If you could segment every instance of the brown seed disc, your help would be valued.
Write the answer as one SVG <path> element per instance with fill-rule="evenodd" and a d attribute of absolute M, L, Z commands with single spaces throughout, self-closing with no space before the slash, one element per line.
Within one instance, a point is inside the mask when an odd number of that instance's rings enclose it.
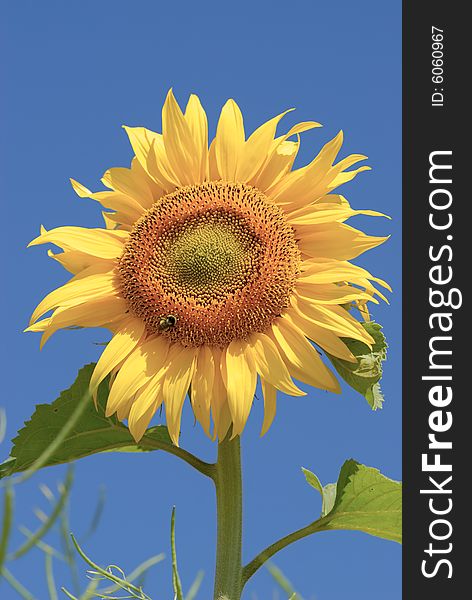
<path fill-rule="evenodd" d="M 187 186 L 163 197 L 136 222 L 119 263 L 122 292 L 133 314 L 144 320 L 149 333 L 160 333 L 185 346 L 215 345 L 223 346 L 236 339 L 246 339 L 253 332 L 264 332 L 289 304 L 289 300 L 299 268 L 300 256 L 293 231 L 280 208 L 269 202 L 265 195 L 251 186 L 236 183 L 208 182 L 199 185 Z"/>

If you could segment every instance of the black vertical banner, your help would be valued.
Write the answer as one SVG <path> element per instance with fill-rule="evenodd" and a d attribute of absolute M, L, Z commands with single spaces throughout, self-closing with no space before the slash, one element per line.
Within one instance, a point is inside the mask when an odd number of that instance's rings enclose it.
<path fill-rule="evenodd" d="M 403 563 L 403 598 L 437 600 L 472 596 L 468 582 L 469 540 L 471 535 L 472 485 L 471 453 L 472 437 L 472 375 L 469 285 L 471 272 L 472 236 L 469 220 L 472 209 L 472 193 L 465 189 L 465 177 L 472 174 L 472 165 L 466 164 L 471 153 L 467 146 L 471 144 L 471 120 L 464 110 L 471 87 L 470 66 L 472 34 L 460 3 L 431 1 L 426 3 L 403 2 L 403 285 L 404 335 L 403 346 L 404 532 Z"/>

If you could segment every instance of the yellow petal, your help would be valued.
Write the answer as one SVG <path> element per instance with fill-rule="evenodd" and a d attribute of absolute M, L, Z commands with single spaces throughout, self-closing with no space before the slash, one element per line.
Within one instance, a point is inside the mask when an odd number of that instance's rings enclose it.
<path fill-rule="evenodd" d="M 232 437 L 240 434 L 243 430 L 250 412 L 255 392 L 257 377 L 257 373 L 250 359 L 247 342 L 236 340 L 231 342 L 226 350 L 226 379 L 225 383 L 227 391 L 228 403 L 232 418 L 233 426 Z"/>
<path fill-rule="evenodd" d="M 305 298 L 299 297 L 297 300 L 297 305 L 300 310 L 311 322 L 319 326 L 332 331 L 338 336 L 360 340 L 370 346 L 374 341 L 357 320 L 344 308 L 337 306 L 325 306 L 312 304 Z"/>
<path fill-rule="evenodd" d="M 131 433 L 136 442 L 139 442 L 143 436 L 152 418 L 162 403 L 162 379 L 154 377 L 137 393 L 131 405 L 128 417 L 128 426 Z"/>
<path fill-rule="evenodd" d="M 49 293 L 40 303 L 35 310 L 31 318 L 30 324 L 34 322 L 40 317 L 50 310 L 60 306 L 72 306 L 81 304 L 92 299 L 104 298 L 116 295 L 119 291 L 116 284 L 116 277 L 114 273 L 88 274 L 92 268 L 84 270 L 82 278 L 81 274 L 66 284 Z"/>
<path fill-rule="evenodd" d="M 52 258 L 61 264 L 65 269 L 71 273 L 76 274 L 98 263 L 97 257 L 77 251 L 67 251 L 56 253 L 49 249 L 47 252 L 48 257 Z M 106 270 L 112 271 L 116 264 L 114 260 L 103 260 L 102 263 L 107 265 Z"/>
<path fill-rule="evenodd" d="M 296 157 L 300 143 L 300 133 L 304 132 L 317 127 L 321 127 L 321 124 L 313 121 L 308 121 L 297 124 L 290 129 L 288 133 L 275 139 L 272 146 L 266 161 L 256 175 L 253 184 L 263 191 L 269 190 L 280 180 L 282 176 L 289 172 Z M 294 135 L 298 136 L 297 142 L 287 140 Z"/>
<path fill-rule="evenodd" d="M 216 146 L 216 138 L 214 138 L 210 144 L 209 153 L 209 176 L 212 181 L 221 179 L 220 172 L 219 174 L 216 158 L 215 148 Z"/>
<path fill-rule="evenodd" d="M 329 174 L 332 178 L 333 174 L 335 176 L 350 167 L 359 162 L 367 159 L 368 157 L 364 155 L 360 154 L 352 154 L 338 162 L 330 169 Z"/>
<path fill-rule="evenodd" d="M 275 136 L 277 126 L 283 116 L 291 111 L 285 111 L 265 123 L 255 130 L 244 144 L 241 150 L 241 155 L 237 166 L 235 178 L 240 182 L 248 182 L 259 170 L 267 159 Z"/>
<path fill-rule="evenodd" d="M 131 397 L 128 402 L 121 405 L 120 406 L 116 413 L 117 419 L 121 421 L 122 421 L 128 418 L 131 408 L 133 403 L 134 397 Z"/>
<path fill-rule="evenodd" d="M 307 225 L 312 226 L 344 220 L 356 215 L 379 216 L 385 217 L 385 215 L 376 211 L 368 210 L 354 210 L 348 206 L 329 203 L 316 203 L 293 212 L 288 212 L 288 220 L 291 224 L 296 226 L 301 225 Z"/>
<path fill-rule="evenodd" d="M 141 319 L 135 318 L 130 318 L 123 323 L 121 327 L 115 334 L 105 348 L 100 357 L 96 365 L 92 374 L 89 386 L 91 394 L 94 395 L 103 379 L 121 362 L 126 359 L 135 348 L 141 339 L 145 331 L 145 324 Z"/>
<path fill-rule="evenodd" d="M 366 156 L 358 154 L 353 154 L 340 161 L 327 170 L 325 174 L 318 184 L 317 191 L 318 196 L 322 193 L 327 193 L 340 185 L 353 179 L 358 173 L 372 169 L 368 166 L 363 166 L 355 170 L 345 172 L 344 170 L 354 164 L 367 158 Z"/>
<path fill-rule="evenodd" d="M 172 90 L 169 91 L 163 107 L 162 114 L 163 136 L 165 149 L 171 168 L 176 175 L 180 184 L 184 186 L 199 183 L 199 179 L 201 162 L 201 154 L 195 143 L 189 126 L 173 94 Z"/>
<path fill-rule="evenodd" d="M 260 436 L 266 435 L 265 434 L 270 427 L 274 419 L 276 412 L 276 397 L 277 389 L 269 383 L 263 379 L 261 379 L 261 385 L 263 394 L 264 404 L 264 418 L 262 427 Z"/>
<path fill-rule="evenodd" d="M 366 270 L 358 266 L 345 261 L 320 261 L 317 259 L 304 261 L 304 271 L 300 274 L 299 281 L 302 285 L 312 283 L 316 284 L 333 283 L 347 281 L 351 283 L 358 284 L 364 279 L 375 281 L 390 291 L 392 291 L 388 283 L 378 278 L 373 276 Z"/>
<path fill-rule="evenodd" d="M 105 211 L 101 211 L 105 226 L 105 228 L 109 230 L 113 230 L 116 229 L 117 225 L 113 220 L 108 217 L 111 215 L 115 213 L 109 213 Z"/>
<path fill-rule="evenodd" d="M 93 197 L 94 194 L 85 186 L 72 178 L 70 178 L 70 182 L 74 190 L 79 197 L 84 198 L 89 198 Z"/>
<path fill-rule="evenodd" d="M 128 232 L 117 232 L 104 229 L 93 229 L 69 226 L 52 229 L 32 240 L 28 245 L 28 247 L 46 243 L 52 243 L 62 248 L 70 250 L 74 250 L 100 258 L 107 259 L 111 259 L 120 257 L 124 250 L 124 244 L 129 236 Z"/>
<path fill-rule="evenodd" d="M 204 181 L 208 179 L 208 128 L 207 117 L 198 97 L 192 93 L 189 99 L 184 116 L 194 141 L 195 148 L 197 153 L 197 162 L 199 166 L 198 175 L 195 183 Z"/>
<path fill-rule="evenodd" d="M 226 387 L 224 383 L 226 379 L 226 363 L 224 354 L 219 348 L 210 348 L 214 358 L 215 369 L 213 387 L 213 391 L 211 399 L 211 408 L 214 426 L 213 440 L 218 436 L 219 441 L 224 440 L 231 425 L 231 415 L 228 404 Z M 225 375 L 223 378 L 223 372 Z"/>
<path fill-rule="evenodd" d="M 106 171 L 102 178 L 103 184 L 108 187 L 132 198 L 143 206 L 150 206 L 153 201 L 152 192 L 144 179 L 140 177 L 138 173 L 134 170 L 119 167 L 121 168 L 112 168 Z"/>
<path fill-rule="evenodd" d="M 201 346 L 198 352 L 196 369 L 192 380 L 191 389 L 191 403 L 196 418 L 201 424 L 207 435 L 210 435 L 210 417 L 211 399 L 213 392 L 213 385 L 215 377 L 215 368 L 214 357 L 209 347 Z"/>
<path fill-rule="evenodd" d="M 151 191 L 151 197 L 147 196 L 147 202 L 144 198 L 140 198 L 140 204 L 147 209 L 151 207 L 158 199 L 162 197 L 165 193 L 162 187 L 158 185 L 156 181 L 148 174 L 136 157 L 133 157 L 131 163 L 131 170 L 133 177 L 144 181 Z"/>
<path fill-rule="evenodd" d="M 74 306 L 68 306 L 56 309 L 50 318 L 40 321 L 37 325 L 47 320 L 47 327 L 43 328 L 44 333 L 41 339 L 40 347 L 41 349 L 51 336 L 60 329 L 74 326 L 77 327 L 98 327 L 107 326 L 113 322 L 121 320 L 126 314 L 128 307 L 126 301 L 116 296 L 113 296 L 108 298 L 93 300 Z M 29 331 L 37 331 L 38 329 L 33 329 L 34 325 L 26 330 Z"/>
<path fill-rule="evenodd" d="M 378 296 L 388 304 L 389 304 L 388 300 L 378 289 L 373 286 L 369 280 L 365 279 L 359 278 L 358 283 L 361 286 L 365 288 L 366 292 L 367 293 L 373 296 L 376 295 Z M 390 285 L 389 287 L 388 284 L 385 287 L 391 291 Z"/>
<path fill-rule="evenodd" d="M 167 339 L 161 336 L 151 338 L 142 344 L 138 345 L 125 361 L 119 370 L 111 386 L 106 409 L 106 416 L 112 415 L 121 405 L 125 403 L 141 388 L 153 377 L 167 368 L 166 358 L 169 350 L 169 343 Z"/>
<path fill-rule="evenodd" d="M 222 109 L 217 128 L 215 140 L 215 154 L 218 171 L 222 180 L 227 181 L 236 181 L 236 176 L 238 165 L 241 159 L 245 138 L 243 119 L 240 109 L 234 100 L 230 99 L 226 103 Z"/>
<path fill-rule="evenodd" d="M 286 140 L 294 135 L 298 135 L 311 129 L 316 128 L 323 127 L 320 123 L 312 121 L 305 121 L 299 123 L 295 125 L 289 130 L 287 134 L 284 135 L 282 141 Z"/>
<path fill-rule="evenodd" d="M 137 219 L 130 217 L 125 213 L 121 212 L 107 213 L 102 212 L 102 216 L 106 214 L 106 223 L 107 229 L 110 229 L 114 231 L 123 231 L 128 232 L 132 231 L 134 225 Z"/>
<path fill-rule="evenodd" d="M 359 173 L 371 170 L 371 167 L 367 166 L 362 166 L 357 169 L 345 172 L 339 174 L 332 180 L 329 183 L 325 188 L 330 191 L 354 179 Z"/>
<path fill-rule="evenodd" d="M 289 172 L 292 167 L 298 152 L 299 146 L 299 142 L 285 141 L 282 142 L 276 141 L 276 148 L 251 183 L 260 190 L 265 191 L 275 184 L 282 176 Z"/>
<path fill-rule="evenodd" d="M 156 183 L 164 190 L 168 192 L 172 191 L 179 183 L 178 179 L 171 168 L 166 154 L 162 135 L 142 127 L 128 127 L 124 126 L 137 159 L 143 168 Z"/>
<path fill-rule="evenodd" d="M 305 392 L 301 391 L 292 381 L 287 368 L 280 355 L 276 345 L 268 336 L 262 333 L 252 334 L 249 338 L 249 345 L 253 352 L 254 361 L 257 371 L 263 379 L 285 393 L 296 396 L 300 396 L 305 395 Z"/>
<path fill-rule="evenodd" d="M 105 191 L 93 193 L 87 188 L 73 179 L 69 179 L 73 188 L 79 197 L 84 198 L 90 198 L 96 200 L 105 208 L 121 212 L 126 215 L 135 222 L 144 213 L 145 209 L 143 205 L 135 199 L 123 193 L 114 191 Z"/>
<path fill-rule="evenodd" d="M 324 188 L 320 185 L 330 168 L 341 147 L 343 139 L 343 134 L 341 130 L 334 139 L 323 146 L 320 152 L 310 164 L 300 169 L 293 171 L 284 177 L 270 192 L 269 197 L 278 204 L 295 206 L 303 206 L 317 199 L 323 192 Z"/>
<path fill-rule="evenodd" d="M 316 350 L 305 337 L 301 330 L 284 318 L 279 318 L 272 326 L 272 332 L 275 340 L 278 346 L 288 363 L 289 370 L 297 379 L 315 387 L 339 393 L 340 389 L 338 381 L 331 371 L 325 366 Z"/>
<path fill-rule="evenodd" d="M 332 283 L 319 284 L 309 283 L 303 283 L 305 279 L 300 279 L 295 288 L 298 294 L 302 297 L 308 298 L 311 304 L 318 305 L 343 305 L 354 301 L 361 300 L 371 301 L 375 303 L 379 303 L 371 294 L 367 293 L 362 289 L 348 285 Z"/>
<path fill-rule="evenodd" d="M 325 145 L 314 161 L 305 167 L 292 172 L 285 177 L 267 193 L 276 202 L 284 206 L 287 211 L 303 207 L 309 204 L 317 202 L 338 186 L 351 180 L 360 172 L 371 170 L 367 165 L 354 170 L 348 171 L 341 171 L 355 163 L 366 158 L 364 155 L 351 155 L 336 164 L 332 165 L 342 142 L 342 131 L 332 141 Z"/>
<path fill-rule="evenodd" d="M 325 328 L 313 322 L 299 307 L 298 302 L 293 305 L 293 308 L 285 313 L 284 317 L 296 326 L 313 342 L 330 354 L 350 362 L 355 362 L 356 359 L 349 349 L 339 337 L 332 331 Z"/>
<path fill-rule="evenodd" d="M 167 359 L 168 365 L 163 382 L 162 393 L 166 411 L 166 421 L 170 436 L 174 444 L 178 445 L 180 430 L 180 424 L 183 405 L 194 373 L 195 368 L 196 348 L 186 348 L 177 344 L 172 345 Z"/>
<path fill-rule="evenodd" d="M 134 153 L 137 159 L 143 168 L 143 169 L 147 171 L 147 167 L 150 148 L 153 140 L 160 137 L 160 134 L 147 129 L 143 127 L 133 127 L 123 126 L 123 128 L 127 134 Z"/>
<path fill-rule="evenodd" d="M 162 402 L 159 398 L 154 400 L 143 413 L 140 409 L 142 407 L 135 402 L 132 403 L 128 417 L 128 426 L 131 434 L 136 442 L 139 443 L 146 431 L 152 419 Z"/>
<path fill-rule="evenodd" d="M 46 317 L 48 318 L 43 319 L 32 324 L 23 330 L 25 332 L 44 332 L 48 329 L 49 325 L 50 327 L 51 317 Z"/>
<path fill-rule="evenodd" d="M 368 236 L 361 231 L 342 223 L 337 222 L 320 226 L 315 225 L 310 229 L 310 233 L 301 235 L 298 244 L 302 253 L 307 254 L 313 257 L 319 257 L 330 258 L 340 260 L 349 260 L 355 258 L 364 252 L 378 246 L 390 238 L 388 237 L 382 237 Z"/>
<path fill-rule="evenodd" d="M 346 198 L 343 195 L 339 194 L 325 194 L 316 201 L 318 202 L 331 203 L 343 205 L 350 206 L 350 204 Z"/>

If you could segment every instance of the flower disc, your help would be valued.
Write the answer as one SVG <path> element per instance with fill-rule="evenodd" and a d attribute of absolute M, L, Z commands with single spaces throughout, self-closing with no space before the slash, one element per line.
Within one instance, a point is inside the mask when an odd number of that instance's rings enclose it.
<path fill-rule="evenodd" d="M 161 332 L 188 348 L 205 344 L 223 346 L 236 339 L 246 339 L 251 333 L 266 331 L 275 319 L 287 308 L 299 269 L 300 256 L 292 227 L 287 222 L 281 209 L 269 201 L 262 192 L 248 185 L 236 183 L 210 182 L 181 188 L 165 196 L 148 210 L 134 226 L 119 264 L 123 294 L 133 313 L 144 321 L 149 333 Z"/>

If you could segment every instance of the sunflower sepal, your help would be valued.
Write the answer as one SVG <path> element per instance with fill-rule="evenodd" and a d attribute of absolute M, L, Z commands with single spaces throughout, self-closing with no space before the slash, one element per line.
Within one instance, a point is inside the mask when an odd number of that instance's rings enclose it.
<path fill-rule="evenodd" d="M 380 324 L 374 321 L 362 322 L 362 326 L 374 341 L 371 348 L 362 342 L 349 338 L 341 338 L 344 343 L 355 357 L 357 362 L 350 362 L 339 358 L 327 353 L 326 354 L 339 375 L 349 386 L 365 397 L 372 410 L 376 410 L 382 408 L 384 398 L 380 386 L 383 370 L 383 363 L 386 359 L 388 346 Z"/>

